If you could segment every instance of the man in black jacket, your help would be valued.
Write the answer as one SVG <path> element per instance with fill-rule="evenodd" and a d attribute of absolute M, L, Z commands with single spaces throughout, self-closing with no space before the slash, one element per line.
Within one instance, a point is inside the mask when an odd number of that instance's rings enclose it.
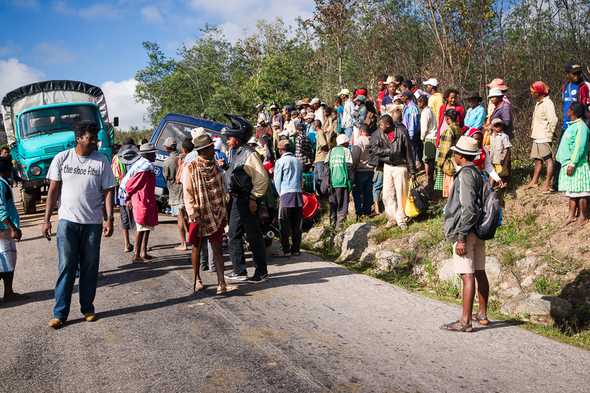
<path fill-rule="evenodd" d="M 379 129 L 372 134 L 369 155 L 369 164 L 375 167 L 383 165 L 383 201 L 388 222 L 386 227 L 390 228 L 397 225 L 402 229 L 407 229 L 407 219 L 404 210 L 408 192 L 408 176 L 415 178 L 416 174 L 415 162 L 413 158 L 413 152 L 406 127 L 400 122 L 401 114 L 399 110 L 393 113 L 397 120 L 388 115 L 383 115 L 379 122 Z"/>
<path fill-rule="evenodd" d="M 224 131 L 231 153 L 230 164 L 224 175 L 227 188 L 230 195 L 230 200 L 228 205 L 229 215 L 229 228 L 228 232 L 230 256 L 234 271 L 226 276 L 229 280 L 259 282 L 264 281 L 268 277 L 265 245 L 258 216 L 258 203 L 266 194 L 269 182 L 268 176 L 257 153 L 246 144 L 252 133 L 252 126 L 245 120 L 239 116 L 226 115 L 232 123 L 232 128 Z M 256 268 L 253 276 L 248 278 L 246 269 L 243 245 L 243 237 L 244 233 L 248 241 Z"/>

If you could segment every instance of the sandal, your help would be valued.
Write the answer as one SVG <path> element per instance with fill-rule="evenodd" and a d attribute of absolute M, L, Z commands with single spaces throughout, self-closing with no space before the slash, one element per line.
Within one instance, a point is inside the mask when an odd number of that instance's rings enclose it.
<path fill-rule="evenodd" d="M 473 329 L 471 323 L 465 324 L 463 324 L 460 320 L 454 322 L 443 325 L 441 327 L 442 330 L 446 330 L 456 332 L 469 332 L 467 333 L 473 332 Z"/>
<path fill-rule="evenodd" d="M 217 286 L 216 294 L 218 295 L 221 295 L 227 293 L 227 285 L 224 283 L 223 283 Z"/>
<path fill-rule="evenodd" d="M 476 322 L 480 325 L 482 326 L 486 326 L 490 324 L 490 322 L 487 316 L 477 314 L 473 314 L 472 317 L 472 321 Z"/>
<path fill-rule="evenodd" d="M 196 293 L 201 290 L 205 288 L 203 282 L 199 280 L 195 282 L 194 291 L 193 293 Z"/>

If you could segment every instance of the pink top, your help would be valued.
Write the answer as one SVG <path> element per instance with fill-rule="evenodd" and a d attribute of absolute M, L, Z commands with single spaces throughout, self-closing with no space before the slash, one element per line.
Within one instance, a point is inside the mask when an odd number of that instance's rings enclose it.
<path fill-rule="evenodd" d="M 155 194 L 155 184 L 156 180 L 155 175 L 152 171 L 142 171 L 130 178 L 126 185 L 126 200 L 132 202 L 133 216 L 136 223 L 146 226 L 156 226 L 158 223 L 158 212 Z"/>

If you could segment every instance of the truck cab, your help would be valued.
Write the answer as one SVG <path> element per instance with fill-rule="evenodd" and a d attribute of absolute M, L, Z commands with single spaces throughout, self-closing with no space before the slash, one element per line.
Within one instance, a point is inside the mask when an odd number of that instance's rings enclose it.
<path fill-rule="evenodd" d="M 161 210 L 167 206 L 168 194 L 167 185 L 162 170 L 163 162 L 168 158 L 169 154 L 163 146 L 166 138 L 171 137 L 175 138 L 179 150 L 184 139 L 191 136 L 191 130 L 198 127 L 202 127 L 213 137 L 220 137 L 222 129 L 227 125 L 218 122 L 179 114 L 167 114 L 153 131 L 149 142 L 157 148 L 157 153 L 155 165 L 156 173 L 156 194 Z"/>
<path fill-rule="evenodd" d="M 49 167 L 56 154 L 76 146 L 75 125 L 82 121 L 91 121 L 96 123 L 99 129 L 98 139 L 99 151 L 111 159 L 114 129 L 106 116 L 106 106 L 102 92 L 98 87 L 75 81 L 48 81 L 25 86 L 7 94 L 2 103 L 4 125 L 6 129 L 6 135 L 21 183 L 22 198 L 26 215 L 35 213 L 36 206 L 47 183 L 46 178 Z M 115 118 L 115 126 L 119 120 Z"/>

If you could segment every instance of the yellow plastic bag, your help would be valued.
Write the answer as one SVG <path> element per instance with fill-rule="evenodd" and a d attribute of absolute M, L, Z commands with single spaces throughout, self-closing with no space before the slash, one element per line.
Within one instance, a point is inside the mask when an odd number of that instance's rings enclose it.
<path fill-rule="evenodd" d="M 407 217 L 414 218 L 420 215 L 420 211 L 417 207 L 415 203 L 412 191 L 413 190 L 415 186 L 414 182 L 410 182 L 409 190 L 407 199 L 404 207 L 404 211 Z"/>

